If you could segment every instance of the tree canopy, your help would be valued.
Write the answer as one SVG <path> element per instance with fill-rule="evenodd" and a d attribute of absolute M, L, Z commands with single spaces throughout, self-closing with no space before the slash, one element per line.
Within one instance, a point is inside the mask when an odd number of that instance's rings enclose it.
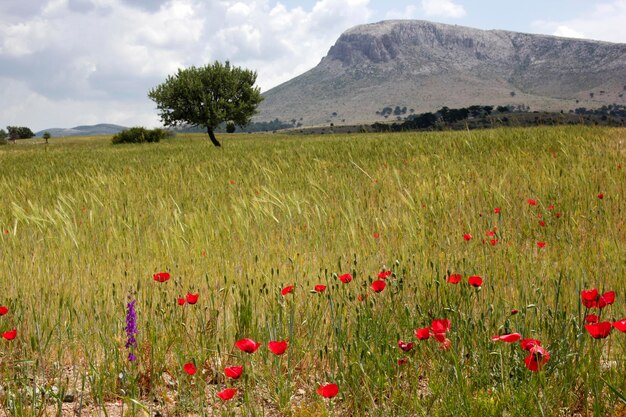
<path fill-rule="evenodd" d="M 256 72 L 238 67 L 232 66 L 227 60 L 224 64 L 217 62 L 201 67 L 192 67 L 178 70 L 177 74 L 168 76 L 165 82 L 150 90 L 148 96 L 155 102 L 164 126 L 188 125 L 205 127 L 212 142 L 215 146 L 221 146 L 214 134 L 214 130 L 223 122 L 231 122 L 241 127 L 249 123 L 259 103 L 263 100 L 259 88 L 254 86 L 257 76 Z"/>

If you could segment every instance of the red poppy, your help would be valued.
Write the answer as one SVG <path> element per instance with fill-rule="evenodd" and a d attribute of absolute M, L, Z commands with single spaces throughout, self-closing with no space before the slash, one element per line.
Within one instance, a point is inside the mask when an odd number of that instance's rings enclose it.
<path fill-rule="evenodd" d="M 584 306 L 588 308 L 598 308 L 602 309 L 608 305 L 613 304 L 615 299 L 615 291 L 605 292 L 604 294 L 600 295 L 597 289 L 595 287 L 594 289 L 581 291 L 581 299 Z"/>
<path fill-rule="evenodd" d="M 555 206 L 556 205 L 552 204 L 550 205 L 546 208 L 550 211 L 554 210 Z"/>
<path fill-rule="evenodd" d="M 431 325 L 431 329 L 434 334 L 439 334 L 443 333 L 444 334 L 451 329 L 451 324 L 450 320 L 446 319 L 437 319 L 432 321 Z"/>
<path fill-rule="evenodd" d="M 400 366 L 405 365 L 408 361 L 408 359 L 406 358 L 402 358 L 397 361 L 397 365 Z"/>
<path fill-rule="evenodd" d="M 620 331 L 621 332 L 626 332 L 626 318 L 623 319 L 612 323 L 613 327 Z"/>
<path fill-rule="evenodd" d="M 17 334 L 16 328 L 6 332 L 2 334 L 2 338 L 3 338 L 7 340 L 14 340 Z"/>
<path fill-rule="evenodd" d="M 519 310 L 517 309 L 512 309 L 510 313 L 511 315 L 515 315 L 519 313 Z"/>
<path fill-rule="evenodd" d="M 186 373 L 190 375 L 194 375 L 196 372 L 196 368 L 194 364 L 190 362 L 185 364 L 183 368 Z"/>
<path fill-rule="evenodd" d="M 600 193 L 597 195 L 598 199 L 603 199 L 604 195 L 601 193 Z"/>
<path fill-rule="evenodd" d="M 237 389 L 233 388 L 229 388 L 224 390 L 217 393 L 217 396 L 221 399 L 225 401 L 229 400 L 233 398 L 237 391 Z"/>
<path fill-rule="evenodd" d="M 492 336 L 492 340 L 495 341 L 501 341 L 507 343 L 514 343 L 521 339 L 521 335 L 518 333 L 510 333 L 512 334 L 507 334 L 499 336 Z"/>
<path fill-rule="evenodd" d="M 539 372 L 543 366 L 548 362 L 550 358 L 550 354 L 544 349 L 540 345 L 535 345 L 529 350 L 530 354 L 525 359 L 525 366 L 530 370 L 534 372 Z"/>
<path fill-rule="evenodd" d="M 559 218 L 563 215 L 559 212 L 557 212 L 556 215 L 557 218 Z"/>
<path fill-rule="evenodd" d="M 392 274 L 392 271 L 382 271 L 377 274 L 377 277 L 381 279 L 385 279 L 389 278 Z"/>
<path fill-rule="evenodd" d="M 153 277 L 154 280 L 161 283 L 164 282 L 168 281 L 170 278 L 170 274 L 167 272 L 161 272 L 154 274 Z"/>
<path fill-rule="evenodd" d="M 591 314 L 586 316 L 585 319 L 586 322 L 591 324 L 598 323 L 599 321 L 599 316 Z"/>
<path fill-rule="evenodd" d="M 527 201 L 529 205 L 534 206 L 538 205 L 537 204 L 537 201 L 534 199 L 528 199 Z"/>
<path fill-rule="evenodd" d="M 383 280 L 375 280 L 371 285 L 372 290 L 377 293 L 379 293 L 383 291 L 385 289 L 386 285 L 385 281 Z"/>
<path fill-rule="evenodd" d="M 546 224 L 545 221 L 539 221 L 538 223 L 540 227 L 545 227 Z"/>
<path fill-rule="evenodd" d="M 379 233 L 373 233 L 373 238 L 375 239 L 379 239 L 380 235 Z"/>
<path fill-rule="evenodd" d="M 429 339 L 430 335 L 430 329 L 427 327 L 423 328 L 420 328 L 416 330 L 415 331 L 415 337 L 419 340 L 425 340 Z"/>
<path fill-rule="evenodd" d="M 457 284 L 461 281 L 462 277 L 462 275 L 460 274 L 452 274 L 447 278 L 447 282 L 451 284 Z"/>
<path fill-rule="evenodd" d="M 317 391 L 317 394 L 325 398 L 332 398 L 336 396 L 338 394 L 339 390 L 338 386 L 335 384 L 328 384 L 326 385 L 320 386 Z"/>
<path fill-rule="evenodd" d="M 283 340 L 284 341 L 271 341 L 268 343 L 268 347 L 274 354 L 279 356 L 285 353 L 286 350 L 288 346 L 288 342 Z"/>
<path fill-rule="evenodd" d="M 243 366 L 235 366 L 231 367 L 228 367 L 224 369 L 224 374 L 229 378 L 234 379 L 238 379 L 241 375 L 243 370 Z"/>
<path fill-rule="evenodd" d="M 187 303 L 192 304 L 192 305 L 197 303 L 199 296 L 199 294 L 198 293 L 194 294 L 190 293 L 187 293 L 186 298 Z"/>
<path fill-rule="evenodd" d="M 540 248 L 544 248 L 546 244 L 545 242 L 537 242 L 537 246 Z"/>
<path fill-rule="evenodd" d="M 253 353 L 260 347 L 261 343 L 258 343 L 251 339 L 247 338 L 239 340 L 235 343 L 236 347 L 242 351 L 248 353 Z"/>
<path fill-rule="evenodd" d="M 185 298 L 178 298 L 177 300 L 177 304 L 181 306 L 185 304 L 186 302 Z"/>
<path fill-rule="evenodd" d="M 284 296 L 288 294 L 292 293 L 295 287 L 296 286 L 288 286 L 284 288 L 281 291 L 282 296 Z"/>
<path fill-rule="evenodd" d="M 523 339 L 520 341 L 520 345 L 523 350 L 529 351 L 535 346 L 541 346 L 541 342 L 539 340 L 533 339 Z"/>
<path fill-rule="evenodd" d="M 8 313 L 9 309 L 5 306 L 0 306 L 0 316 L 6 315 Z"/>
<path fill-rule="evenodd" d="M 492 239 L 491 238 L 490 243 L 492 246 L 496 246 L 498 242 L 498 240 L 496 239 Z"/>
<path fill-rule="evenodd" d="M 413 343 L 411 342 L 405 342 L 401 340 L 397 342 L 399 343 L 398 344 L 399 348 L 406 352 L 408 352 L 412 350 L 413 348 Z"/>
<path fill-rule="evenodd" d="M 482 285 L 483 281 L 483 279 L 479 276 L 470 276 L 468 280 L 468 282 L 471 286 L 475 287 L 479 287 Z"/>
<path fill-rule="evenodd" d="M 451 347 L 452 343 L 450 339 L 446 338 L 444 338 L 444 339 L 440 341 L 439 349 L 442 351 L 448 351 Z"/>
<path fill-rule="evenodd" d="M 468 234 L 464 234 L 464 237 L 463 235 L 465 241 L 469 241 L 474 237 L 471 234 L 467 233 Z"/>
<path fill-rule="evenodd" d="M 319 284 L 317 286 L 316 284 L 314 288 L 315 292 L 321 293 L 325 291 L 327 287 L 325 285 Z"/>
<path fill-rule="evenodd" d="M 603 308 L 614 303 L 615 298 L 615 294 L 614 290 L 609 292 L 605 292 L 602 296 L 599 297 L 598 302 L 598 308 L 602 309 Z"/>
<path fill-rule="evenodd" d="M 495 236 L 495 232 L 493 231 L 487 231 L 486 233 L 485 231 L 485 236 L 489 237 L 493 237 Z"/>
<path fill-rule="evenodd" d="M 495 214 L 499 214 L 501 212 L 501 208 L 497 207 L 495 209 L 494 207 L 494 212 Z"/>
<path fill-rule="evenodd" d="M 343 283 L 347 283 L 351 282 L 353 278 L 351 274 L 347 273 L 349 274 L 346 274 L 339 276 L 339 278 Z"/>
<path fill-rule="evenodd" d="M 365 300 L 365 297 L 361 294 L 360 293 L 357 297 L 357 301 L 361 302 Z"/>
<path fill-rule="evenodd" d="M 612 329 L 612 323 L 608 322 L 598 322 L 600 323 L 585 324 L 584 326 L 590 334 L 594 339 L 599 339 L 608 337 Z"/>

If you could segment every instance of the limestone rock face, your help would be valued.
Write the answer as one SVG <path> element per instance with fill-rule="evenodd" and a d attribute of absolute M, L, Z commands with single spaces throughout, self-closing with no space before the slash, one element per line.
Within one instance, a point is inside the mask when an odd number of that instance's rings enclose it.
<path fill-rule="evenodd" d="M 481 104 L 530 106 L 531 110 L 567 110 L 579 107 L 595 108 L 607 104 L 626 104 L 626 44 L 622 44 L 493 30 L 488 31 L 458 26 L 411 20 L 394 20 L 354 27 L 342 34 L 317 67 L 267 92 L 255 120 L 300 120 L 305 125 L 366 122 L 383 120 L 376 112 L 387 106 L 405 106 L 417 112 L 432 111 L 444 106 L 457 107 Z"/>

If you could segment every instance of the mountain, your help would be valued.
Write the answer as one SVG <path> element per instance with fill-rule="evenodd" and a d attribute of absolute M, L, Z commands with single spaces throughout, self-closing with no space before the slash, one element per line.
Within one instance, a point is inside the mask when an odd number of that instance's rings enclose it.
<path fill-rule="evenodd" d="M 343 33 L 318 65 L 309 71 L 264 93 L 265 98 L 254 121 L 274 120 L 295 121 L 304 125 L 358 123 L 384 120 L 382 113 L 384 107 L 404 109 L 400 115 L 433 111 L 445 106 L 455 108 L 473 105 L 522 105 L 533 110 L 566 111 L 580 107 L 595 108 L 608 104 L 626 104 L 626 44 L 622 44 L 493 30 L 488 31 L 459 26 L 412 20 L 395 20 L 357 26 Z"/>
<path fill-rule="evenodd" d="M 70 128 L 54 128 L 42 130 L 43 131 L 36 132 L 36 137 L 41 137 L 45 132 L 49 132 L 52 137 L 79 136 L 113 135 L 129 128 L 113 124 L 98 124 L 87 126 L 87 125 Z"/>

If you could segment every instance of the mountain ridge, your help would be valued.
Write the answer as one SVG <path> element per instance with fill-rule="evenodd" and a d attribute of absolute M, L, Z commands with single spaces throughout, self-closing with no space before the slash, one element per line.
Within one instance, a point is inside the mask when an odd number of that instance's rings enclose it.
<path fill-rule="evenodd" d="M 52 128 L 39 131 L 35 133 L 35 137 L 42 137 L 45 132 L 49 132 L 52 137 L 81 136 L 113 135 L 129 128 L 120 125 L 103 123 L 92 125 L 82 125 L 71 128 Z"/>

